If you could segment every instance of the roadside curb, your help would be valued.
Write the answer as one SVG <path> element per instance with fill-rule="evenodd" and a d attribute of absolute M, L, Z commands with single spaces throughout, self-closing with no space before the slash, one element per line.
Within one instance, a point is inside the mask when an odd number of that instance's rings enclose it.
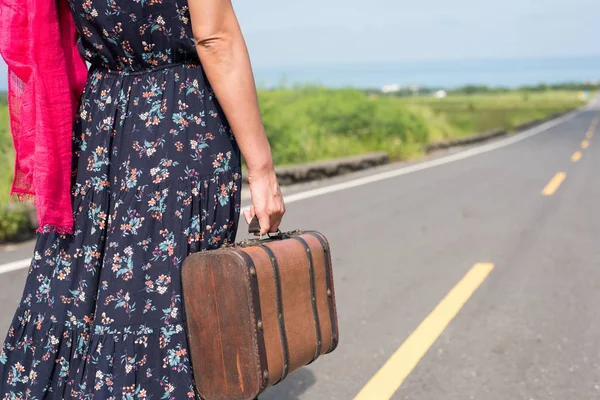
<path fill-rule="evenodd" d="M 480 134 L 456 139 L 446 140 L 436 142 L 429 144 L 425 147 L 425 152 L 428 153 L 435 151 L 444 149 L 483 142 L 496 138 L 504 136 L 508 134 L 508 130 L 495 130 Z"/>
<path fill-rule="evenodd" d="M 389 162 L 389 155 L 385 152 L 374 152 L 361 155 L 315 162 L 304 164 L 288 165 L 274 168 L 279 184 L 282 186 L 323 179 L 386 164 Z M 244 174 L 244 183 L 248 182 L 247 174 Z"/>
<path fill-rule="evenodd" d="M 440 150 L 467 145 L 480 143 L 512 134 L 515 134 L 526 130 L 541 124 L 560 117 L 574 110 L 570 110 L 560 113 L 556 113 L 544 118 L 534 120 L 518 125 L 511 131 L 505 129 L 489 131 L 481 134 L 455 139 L 447 140 L 431 143 L 425 147 L 425 152 L 428 153 L 435 151 Z"/>
<path fill-rule="evenodd" d="M 387 164 L 390 156 L 385 152 L 374 152 L 362 155 L 322 161 L 276 167 L 275 171 L 279 184 L 284 186 L 324 179 Z M 426 154 L 431 152 L 484 142 L 521 132 L 574 111 L 570 110 L 560 113 L 556 113 L 544 118 L 534 120 L 518 125 L 513 130 L 499 129 L 471 136 L 432 143 L 425 146 L 424 150 Z M 243 174 L 244 183 L 248 183 L 247 174 Z"/>

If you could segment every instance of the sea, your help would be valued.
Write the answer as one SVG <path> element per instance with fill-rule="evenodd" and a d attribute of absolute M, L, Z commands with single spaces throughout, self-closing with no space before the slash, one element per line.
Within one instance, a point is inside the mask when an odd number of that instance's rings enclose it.
<path fill-rule="evenodd" d="M 262 88 L 270 88 L 280 86 L 291 86 L 311 84 L 333 87 L 381 88 L 386 85 L 414 86 L 438 88 L 453 88 L 468 85 L 484 85 L 492 87 L 506 87 L 513 88 L 528 85 L 565 83 L 600 82 L 600 55 L 580 57 L 467 60 L 362 63 L 356 64 L 290 66 L 254 68 L 257 85 Z"/>
<path fill-rule="evenodd" d="M 301 85 L 318 85 L 330 87 L 352 87 L 370 89 L 379 89 L 386 85 L 415 86 L 437 88 L 451 88 L 469 85 L 485 85 L 493 87 L 499 86 L 512 88 L 527 85 L 564 83 L 569 82 L 600 82 L 600 55 L 592 56 L 570 57 L 471 60 L 392 62 L 377 62 L 350 64 L 333 64 L 293 65 L 274 67 L 257 66 L 254 69 L 257 86 L 261 88 L 269 88 L 283 86 L 291 87 Z M 6 67 L 0 60 L 0 92 L 7 89 Z"/>

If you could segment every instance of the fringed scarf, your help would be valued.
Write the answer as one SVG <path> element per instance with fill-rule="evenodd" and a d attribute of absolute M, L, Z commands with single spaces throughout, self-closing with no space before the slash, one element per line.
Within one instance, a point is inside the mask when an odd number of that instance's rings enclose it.
<path fill-rule="evenodd" d="M 38 232 L 56 231 L 60 233 L 73 233 L 73 215 L 70 190 L 72 173 L 72 128 L 74 116 L 87 79 L 87 67 L 77 48 L 75 26 L 67 0 L 0 0 L 0 53 L 8 66 L 8 96 L 10 123 L 16 155 L 15 172 L 11 193 L 21 200 L 34 197 L 39 227 Z"/>

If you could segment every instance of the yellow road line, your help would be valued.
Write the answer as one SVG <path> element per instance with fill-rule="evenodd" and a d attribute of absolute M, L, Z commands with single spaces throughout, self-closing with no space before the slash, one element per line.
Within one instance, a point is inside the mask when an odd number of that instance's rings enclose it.
<path fill-rule="evenodd" d="M 566 177 L 566 173 L 562 172 L 560 172 L 555 175 L 545 187 L 542 191 L 542 194 L 546 196 L 550 196 L 554 194 L 560 186 L 565 179 Z"/>
<path fill-rule="evenodd" d="M 590 140 L 593 136 L 595 130 L 600 120 L 600 116 L 596 116 L 591 123 L 589 128 L 586 134 L 586 138 Z"/>
<path fill-rule="evenodd" d="M 387 400 L 391 398 L 403 382 L 465 304 L 490 273 L 495 266 L 490 263 L 476 263 L 463 278 L 446 296 L 406 340 L 353 400 Z"/>
<path fill-rule="evenodd" d="M 574 153 L 571 158 L 572 162 L 576 162 L 580 160 L 582 157 L 582 152 L 580 151 L 578 151 Z"/>
<path fill-rule="evenodd" d="M 583 140 L 581 143 L 581 148 L 586 149 L 589 147 L 589 141 L 587 140 Z"/>

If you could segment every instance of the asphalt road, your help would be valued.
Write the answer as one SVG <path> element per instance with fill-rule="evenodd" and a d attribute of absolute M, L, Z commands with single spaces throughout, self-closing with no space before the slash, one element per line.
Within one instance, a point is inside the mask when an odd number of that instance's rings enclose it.
<path fill-rule="evenodd" d="M 284 383 L 269 390 L 260 400 L 352 399 L 362 392 L 362 399 L 480 399 L 485 400 L 600 399 L 600 211 L 600 127 L 595 127 L 600 109 L 588 108 L 547 129 L 538 129 L 521 137 L 514 143 L 496 142 L 414 165 L 394 165 L 330 182 L 290 189 L 285 194 L 291 200 L 283 229 L 318 229 L 327 235 L 332 247 L 341 338 L 338 350 L 290 376 Z M 21 293 L 26 269 L 0 274 L 0 331 L 5 332 Z M 0 254 L 0 264 L 29 257 L 31 242 Z M 360 391 L 376 376 L 369 393 Z M 470 271 L 481 274 L 473 281 Z"/>

